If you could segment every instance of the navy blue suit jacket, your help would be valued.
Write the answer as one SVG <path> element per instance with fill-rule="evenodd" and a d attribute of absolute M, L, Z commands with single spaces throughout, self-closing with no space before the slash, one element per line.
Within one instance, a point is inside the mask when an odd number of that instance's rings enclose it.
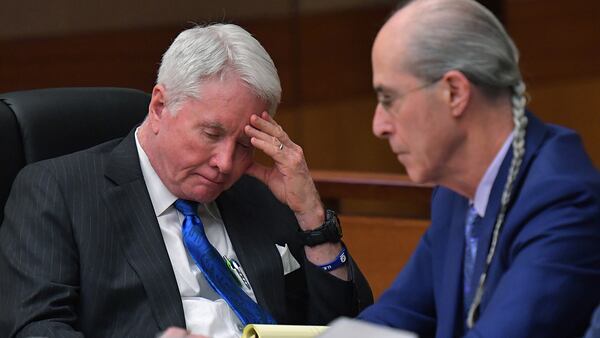
<path fill-rule="evenodd" d="M 381 296 L 380 300 L 359 315 L 362 319 L 416 332 L 423 337 L 453 337 L 465 335 L 469 337 L 567 337 L 583 335 L 593 309 L 600 300 L 600 174 L 591 163 L 577 134 L 561 127 L 545 125 L 529 113 L 525 158 L 517 179 L 512 203 L 509 208 L 490 269 L 480 309 L 480 316 L 473 329 L 465 333 L 462 297 L 462 266 L 464 251 L 464 223 L 469 200 L 443 186 L 435 189 L 432 199 L 432 222 L 410 260 L 389 289 Z M 473 280 L 475 289 L 484 266 L 495 220 L 500 208 L 500 200 L 512 156 L 509 150 L 493 186 L 483 221 Z"/>

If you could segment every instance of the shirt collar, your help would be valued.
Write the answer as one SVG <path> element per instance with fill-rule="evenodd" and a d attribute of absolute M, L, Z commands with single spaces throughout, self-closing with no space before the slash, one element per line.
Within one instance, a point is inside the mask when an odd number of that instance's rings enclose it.
<path fill-rule="evenodd" d="M 137 128 L 135 132 L 135 139 L 141 168 L 144 179 L 154 210 L 156 217 L 162 215 L 178 198 L 169 191 L 155 171 L 150 162 L 145 152 L 141 146 L 138 139 L 138 132 L 139 128 Z"/>
<path fill-rule="evenodd" d="M 503 145 L 486 171 L 478 186 L 473 200 L 470 202 L 480 217 L 484 217 L 493 184 L 498 174 L 501 164 L 505 157 L 513 138 L 513 133 L 511 133 L 505 141 Z"/>

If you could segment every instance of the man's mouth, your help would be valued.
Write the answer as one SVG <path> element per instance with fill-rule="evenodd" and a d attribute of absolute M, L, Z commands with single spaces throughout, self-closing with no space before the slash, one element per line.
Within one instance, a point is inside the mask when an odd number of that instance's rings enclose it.
<path fill-rule="evenodd" d="M 225 183 L 226 182 L 222 179 L 216 178 L 210 178 L 204 175 L 200 175 L 202 174 L 198 175 L 203 178 L 206 181 L 212 184 L 217 185 L 221 185 Z"/>

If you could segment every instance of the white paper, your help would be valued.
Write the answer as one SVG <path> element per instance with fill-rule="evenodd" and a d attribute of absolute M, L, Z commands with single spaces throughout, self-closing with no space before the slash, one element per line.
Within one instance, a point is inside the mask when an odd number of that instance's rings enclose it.
<path fill-rule="evenodd" d="M 364 321 L 342 317 L 332 321 L 329 325 L 330 327 L 323 334 L 316 336 L 319 338 L 339 338 L 366 337 L 389 338 L 418 338 L 416 334 L 409 332 L 375 324 Z"/>

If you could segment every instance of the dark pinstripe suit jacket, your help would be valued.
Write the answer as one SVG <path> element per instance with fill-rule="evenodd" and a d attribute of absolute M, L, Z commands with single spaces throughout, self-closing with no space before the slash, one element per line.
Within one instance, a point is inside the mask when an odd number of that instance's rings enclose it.
<path fill-rule="evenodd" d="M 46 336 L 151 337 L 170 326 L 186 327 L 181 300 L 172 268 L 142 175 L 132 131 L 124 140 L 111 141 L 88 150 L 26 166 L 16 179 L 5 209 L 5 219 L 0 231 L 0 336 Z M 275 245 L 287 243 L 295 257 L 303 257 L 303 247 L 296 237 L 297 225 L 294 215 L 286 206 L 278 202 L 264 185 L 250 177 L 243 177 L 230 189 L 221 194 L 217 202 L 232 243 L 252 285 L 259 303 L 270 310 L 279 323 L 325 323 L 340 315 L 352 316 L 373 300 L 367 283 L 354 263 L 350 262 L 353 282 L 342 282 L 303 260 L 302 268 L 284 276 L 281 260 Z"/>

